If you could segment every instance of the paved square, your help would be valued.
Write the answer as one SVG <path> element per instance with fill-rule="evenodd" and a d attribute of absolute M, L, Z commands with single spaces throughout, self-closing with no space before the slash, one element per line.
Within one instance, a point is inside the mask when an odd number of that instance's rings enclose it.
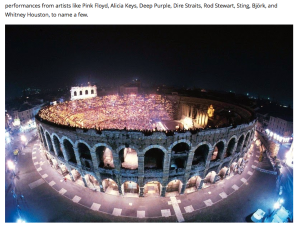
<path fill-rule="evenodd" d="M 50 184 L 48 185 L 52 186 L 56 184 L 54 181 L 52 181 L 48 183 Z"/>
<path fill-rule="evenodd" d="M 235 190 L 238 190 L 240 188 L 236 185 L 234 185 L 231 187 Z"/>
<path fill-rule="evenodd" d="M 195 211 L 194 210 L 192 205 L 188 206 L 184 207 L 184 208 L 187 214 L 188 213 Z"/>
<path fill-rule="evenodd" d="M 230 175 L 227 177 L 226 178 L 227 180 L 233 177 Z"/>
<path fill-rule="evenodd" d="M 40 166 L 37 170 L 37 171 L 41 171 L 42 169 Z"/>
<path fill-rule="evenodd" d="M 213 205 L 213 201 L 212 203 L 211 199 L 209 199 L 205 201 L 204 202 L 206 206 L 210 206 Z"/>
<path fill-rule="evenodd" d="M 63 188 L 58 192 L 63 195 L 64 194 L 68 191 Z"/>
<path fill-rule="evenodd" d="M 226 199 L 228 195 L 224 192 L 223 192 L 219 194 L 224 200 L 225 197 Z"/>
<path fill-rule="evenodd" d="M 170 209 L 163 209 L 165 210 L 161 210 L 161 213 L 163 217 L 170 217 L 171 215 Z"/>
<path fill-rule="evenodd" d="M 32 190 L 33 189 L 46 182 L 41 178 L 42 179 L 40 179 L 29 184 L 29 186 Z"/>
<path fill-rule="evenodd" d="M 112 215 L 116 216 L 120 216 L 122 211 L 122 209 L 114 208 Z"/>
<path fill-rule="evenodd" d="M 250 166 L 254 169 L 258 168 L 254 165 Z"/>
<path fill-rule="evenodd" d="M 48 177 L 48 174 L 44 174 L 43 176 L 42 174 L 42 178 L 44 178 L 44 179 Z"/>
<path fill-rule="evenodd" d="M 144 218 L 145 216 L 145 211 L 137 211 L 137 217 L 140 218 Z"/>
<path fill-rule="evenodd" d="M 244 183 L 246 183 L 248 181 L 244 178 L 243 178 L 240 180 Z"/>
<path fill-rule="evenodd" d="M 100 209 L 101 205 L 96 203 L 93 203 L 91 207 L 92 210 L 97 211 Z"/>
<path fill-rule="evenodd" d="M 81 197 L 80 197 L 76 195 L 75 195 L 73 199 L 72 200 L 73 202 L 78 203 L 81 199 Z"/>
<path fill-rule="evenodd" d="M 256 163 L 258 163 L 258 161 L 256 160 L 253 161 Z"/>
<path fill-rule="evenodd" d="M 254 174 L 250 171 L 246 172 L 250 175 L 252 175 Z"/>

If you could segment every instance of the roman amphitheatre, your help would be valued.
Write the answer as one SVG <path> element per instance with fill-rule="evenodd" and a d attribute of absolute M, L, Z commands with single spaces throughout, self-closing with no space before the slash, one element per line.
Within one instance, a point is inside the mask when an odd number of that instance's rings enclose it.
<path fill-rule="evenodd" d="M 174 95 L 145 94 L 143 95 L 133 94 L 97 96 L 93 90 L 88 88 L 73 92 L 76 96 L 72 100 L 48 106 L 40 110 L 36 118 L 39 137 L 49 163 L 60 173 L 67 178 L 92 190 L 114 195 L 121 195 L 125 197 L 164 197 L 195 192 L 214 184 L 234 172 L 238 166 L 242 165 L 254 135 L 256 121 L 252 111 L 242 106 L 216 100 Z M 79 97 L 86 95 L 90 97 Z"/>

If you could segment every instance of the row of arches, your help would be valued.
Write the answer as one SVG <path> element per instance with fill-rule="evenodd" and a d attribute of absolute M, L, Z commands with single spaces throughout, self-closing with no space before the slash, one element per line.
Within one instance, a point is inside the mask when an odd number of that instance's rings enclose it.
<path fill-rule="evenodd" d="M 85 90 L 85 95 L 88 95 L 89 93 L 89 91 L 87 90 Z M 83 95 L 83 92 L 81 91 L 79 91 L 79 96 Z M 74 96 L 77 96 L 77 91 L 74 91 Z M 92 89 L 90 94 L 94 94 L 94 90 Z"/>
<path fill-rule="evenodd" d="M 219 179 L 224 179 L 227 175 L 231 175 L 235 174 L 237 168 L 242 165 L 244 159 L 240 157 L 236 157 L 232 163 L 227 163 L 220 169 L 218 173 L 211 171 L 202 179 L 199 175 L 195 175 L 189 178 L 186 183 L 179 179 L 170 180 L 164 187 L 162 183 L 156 180 L 147 181 L 143 186 L 139 186 L 135 181 L 130 180 L 126 180 L 122 183 L 118 184 L 115 180 L 108 178 L 103 179 L 100 184 L 96 177 L 88 173 L 81 172 L 74 168 L 68 167 L 61 163 L 59 165 L 55 158 L 48 154 L 47 153 L 47 158 L 52 166 L 53 167 L 60 170 L 62 175 L 67 179 L 71 180 L 83 186 L 95 191 L 101 191 L 101 187 L 104 193 L 114 195 L 122 195 L 126 197 L 134 197 L 145 196 L 143 197 L 175 196 L 180 194 L 189 193 L 197 191 L 202 188 L 206 188 L 215 183 Z M 183 188 L 184 184 L 186 186 Z M 163 193 L 163 188 L 165 190 Z"/>
<path fill-rule="evenodd" d="M 119 165 L 121 169 L 138 169 L 138 154 L 135 149 L 126 144 L 115 152 L 107 144 L 99 144 L 91 148 L 83 141 L 79 140 L 74 144 L 71 140 L 66 137 L 59 138 L 56 134 L 52 134 L 52 136 L 40 126 L 40 136 L 45 148 L 50 152 L 52 152 L 60 158 L 72 163 L 77 164 L 88 169 L 98 168 L 113 169 L 118 165 Z M 254 130 L 247 132 L 246 137 L 243 133 L 238 139 L 234 135 L 227 144 L 225 140 L 220 140 L 213 146 L 206 142 L 199 144 L 193 152 L 191 149 L 191 145 L 189 141 L 181 141 L 169 148 L 171 152 L 169 162 L 166 157 L 167 153 L 166 149 L 160 146 L 154 146 L 144 149 L 144 170 L 155 169 L 161 170 L 165 168 L 165 161 L 169 163 L 169 170 L 178 170 L 186 168 L 188 159 L 191 154 L 193 155 L 191 166 L 205 166 L 209 163 L 212 163 L 231 156 L 235 153 L 241 152 L 243 148 L 248 146 L 252 137 L 254 136 Z M 117 153 L 114 156 L 113 152 Z"/>

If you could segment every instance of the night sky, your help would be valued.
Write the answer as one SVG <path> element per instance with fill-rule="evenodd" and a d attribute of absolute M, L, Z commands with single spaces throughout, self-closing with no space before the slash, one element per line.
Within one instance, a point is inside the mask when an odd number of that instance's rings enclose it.
<path fill-rule="evenodd" d="M 211 25 L 161 25 L 157 26 L 141 25 L 121 26 L 99 25 L 91 26 L 87 25 L 79 26 L 70 25 L 62 26 L 41 25 L 41 26 L 6 25 L 5 32 L 5 73 L 6 97 L 21 95 L 21 90 L 26 87 L 57 88 L 85 83 L 89 80 L 101 86 L 125 84 L 135 78 L 139 78 L 143 85 L 158 84 L 175 85 L 179 87 L 200 88 L 248 93 L 257 96 L 272 97 L 286 104 L 293 104 L 293 27 L 289 25 L 274 26 L 264 25 L 221 26 Z"/>

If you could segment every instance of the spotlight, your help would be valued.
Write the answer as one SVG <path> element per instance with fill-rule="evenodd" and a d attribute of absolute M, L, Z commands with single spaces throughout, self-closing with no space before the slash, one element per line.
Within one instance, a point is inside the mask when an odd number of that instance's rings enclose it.
<path fill-rule="evenodd" d="M 279 202 L 276 202 L 274 205 L 274 209 L 279 209 L 280 207 L 281 206 Z"/>
<path fill-rule="evenodd" d="M 20 218 L 18 220 L 17 218 L 17 223 L 26 223 L 26 221 Z"/>

